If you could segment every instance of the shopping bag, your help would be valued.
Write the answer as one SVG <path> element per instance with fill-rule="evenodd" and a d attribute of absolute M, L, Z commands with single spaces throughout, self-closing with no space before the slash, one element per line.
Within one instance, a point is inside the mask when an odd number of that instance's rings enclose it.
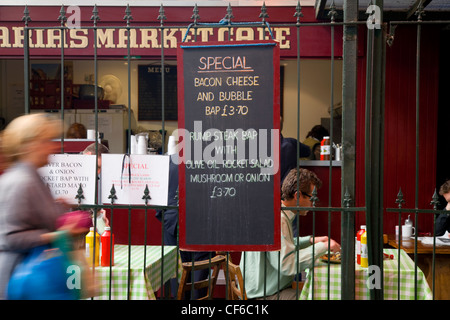
<path fill-rule="evenodd" d="M 63 251 L 59 248 L 55 248 L 46 245 L 33 248 L 20 264 L 15 268 L 8 284 L 7 293 L 7 299 L 14 300 L 72 300 L 77 299 L 80 291 L 70 289 L 67 285 L 67 276 L 66 272 L 69 262 Z"/>

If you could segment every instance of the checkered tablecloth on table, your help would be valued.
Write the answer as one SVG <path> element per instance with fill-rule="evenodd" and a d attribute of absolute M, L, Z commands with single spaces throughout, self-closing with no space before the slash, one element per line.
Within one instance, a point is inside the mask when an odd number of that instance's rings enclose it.
<path fill-rule="evenodd" d="M 146 254 L 144 262 L 144 246 L 131 245 L 130 274 L 130 279 L 128 279 L 128 245 L 115 245 L 114 259 L 115 264 L 112 268 L 108 267 L 97 267 L 95 270 L 95 278 L 98 285 L 98 293 L 93 300 L 109 300 L 110 272 L 111 268 L 111 299 L 116 300 L 124 300 L 128 299 L 128 280 L 130 283 L 130 299 L 135 300 L 156 299 L 155 293 L 161 286 L 162 246 L 146 246 Z M 177 276 L 176 269 L 180 262 L 177 259 L 177 246 L 164 246 L 163 279 L 162 283 Z"/>
<path fill-rule="evenodd" d="M 328 264 L 320 261 L 314 269 L 314 300 L 324 300 L 328 299 L 328 279 L 330 280 L 329 295 L 329 300 L 339 300 L 341 297 L 341 264 L 330 264 L 330 273 L 328 277 Z M 394 259 L 385 259 L 383 267 L 384 275 L 384 300 L 398 300 L 398 249 L 384 249 L 385 254 L 394 255 Z M 415 272 L 414 261 L 401 249 L 400 260 L 400 300 L 411 300 L 415 299 Z M 373 276 L 373 272 L 369 275 L 368 269 L 356 265 L 355 270 L 355 299 L 360 300 L 366 300 L 370 299 L 370 293 L 368 283 L 369 276 Z M 428 300 L 432 299 L 432 293 L 423 272 L 417 267 L 417 300 Z M 300 300 L 311 300 L 313 291 L 311 277 L 312 273 L 309 269 L 308 275 L 300 296 Z"/>

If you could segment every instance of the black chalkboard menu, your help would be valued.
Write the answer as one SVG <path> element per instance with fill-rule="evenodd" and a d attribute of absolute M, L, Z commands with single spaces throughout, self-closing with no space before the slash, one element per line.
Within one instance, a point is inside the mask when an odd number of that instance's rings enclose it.
<path fill-rule="evenodd" d="M 162 73 L 164 73 L 164 120 L 177 120 L 177 66 L 167 65 L 163 67 L 159 65 L 138 65 L 138 121 L 162 120 Z"/>
<path fill-rule="evenodd" d="M 279 46 L 275 41 L 258 42 L 180 43 L 178 49 L 178 105 L 179 163 L 179 212 L 180 248 L 187 250 L 268 251 L 280 249 L 280 219 L 279 130 L 280 121 Z"/>

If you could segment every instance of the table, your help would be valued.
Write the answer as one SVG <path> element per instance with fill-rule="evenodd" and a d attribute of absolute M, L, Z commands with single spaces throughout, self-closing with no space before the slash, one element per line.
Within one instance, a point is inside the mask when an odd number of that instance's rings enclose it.
<path fill-rule="evenodd" d="M 394 255 L 394 259 L 386 259 L 383 266 L 384 274 L 384 300 L 398 300 L 398 250 L 394 249 L 384 249 L 385 254 Z M 400 300 L 410 300 L 415 299 L 414 280 L 414 263 L 408 255 L 402 249 L 400 257 Z M 328 299 L 328 263 L 322 262 L 318 262 L 314 269 L 314 300 L 323 300 Z M 369 273 L 367 268 L 361 268 L 359 265 L 355 265 L 355 300 L 370 300 L 370 293 L 367 281 L 369 278 Z M 329 300 L 340 300 L 341 294 L 341 264 L 330 264 L 330 291 Z M 427 300 L 432 299 L 432 294 L 424 275 L 419 268 L 417 271 L 417 299 L 422 300 Z M 301 300 L 312 300 L 312 272 L 308 271 L 307 277 L 300 296 Z M 375 273 L 371 272 L 371 276 Z"/>
<path fill-rule="evenodd" d="M 162 246 L 146 246 L 145 269 L 144 266 L 144 246 L 138 245 L 131 245 L 130 282 L 130 300 L 156 300 L 155 291 L 161 288 L 161 267 L 162 261 L 161 256 Z M 105 300 L 109 299 L 110 273 L 111 268 L 111 299 L 116 300 L 124 300 L 128 299 L 128 245 L 114 245 L 115 250 L 114 254 L 115 264 L 112 268 L 108 267 L 96 267 L 95 270 L 96 283 L 98 284 L 98 294 L 93 298 L 96 300 Z M 177 276 L 177 269 L 180 265 L 179 259 L 177 260 L 177 246 L 164 246 L 164 262 L 163 283 Z"/>
<path fill-rule="evenodd" d="M 450 275 L 448 271 L 450 268 L 450 246 L 444 246 L 436 245 L 435 250 L 435 276 L 434 299 L 439 300 L 450 300 Z M 433 288 L 433 273 L 432 269 L 433 251 L 433 245 L 424 243 L 421 241 L 417 241 L 417 265 L 424 273 L 430 287 Z M 414 237 L 407 239 L 402 239 L 401 243 L 401 247 L 413 260 L 415 250 Z M 394 235 L 388 235 L 388 245 L 398 249 L 400 243 L 396 240 Z"/>

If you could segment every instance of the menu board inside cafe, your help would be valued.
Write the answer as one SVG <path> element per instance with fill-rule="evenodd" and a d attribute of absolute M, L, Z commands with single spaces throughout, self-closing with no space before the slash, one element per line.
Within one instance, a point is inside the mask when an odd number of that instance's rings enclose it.
<path fill-rule="evenodd" d="M 280 246 L 280 207 L 279 150 L 280 92 L 279 81 L 279 46 L 275 41 L 196 44 L 180 44 L 178 50 L 178 96 L 179 172 L 179 202 L 180 248 L 190 250 L 225 250 L 229 251 L 278 250 Z"/>
<path fill-rule="evenodd" d="M 163 96 L 164 98 L 164 120 L 177 120 L 177 67 L 172 65 L 167 65 L 163 66 L 159 65 L 138 65 L 138 121 L 162 120 L 163 116 L 163 112 L 162 108 L 163 104 Z M 163 94 L 163 75 L 164 77 L 164 97 Z"/>

